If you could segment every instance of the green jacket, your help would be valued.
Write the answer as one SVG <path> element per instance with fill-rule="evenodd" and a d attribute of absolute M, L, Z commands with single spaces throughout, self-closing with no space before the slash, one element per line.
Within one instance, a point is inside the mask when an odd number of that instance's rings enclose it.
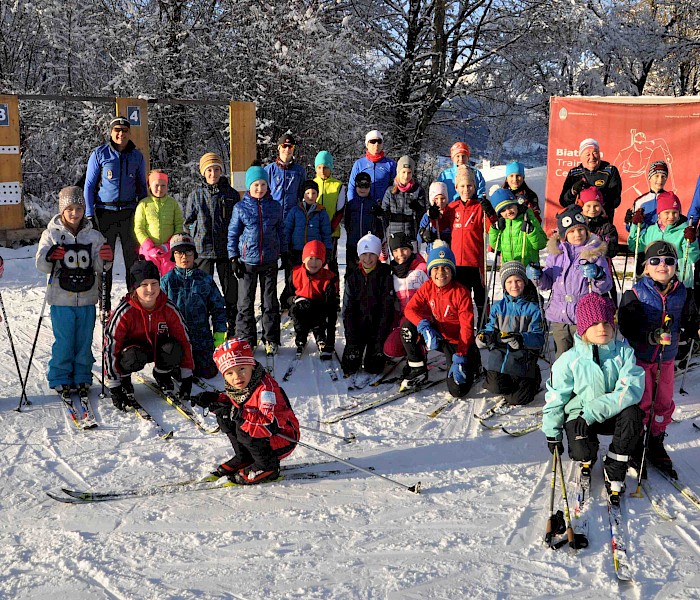
<path fill-rule="evenodd" d="M 524 215 L 519 215 L 513 220 L 505 219 L 506 227 L 502 231 L 491 227 L 489 231 L 489 241 L 492 248 L 501 252 L 503 263 L 514 260 L 527 265 L 531 262 L 540 263 L 539 251 L 547 245 L 547 237 L 531 209 L 527 209 L 528 220 L 535 228 L 530 234 L 526 234 L 521 231 Z M 523 258 L 523 239 L 525 239 L 525 250 Z"/>
<path fill-rule="evenodd" d="M 134 231 L 140 246 L 147 238 L 152 240 L 155 245 L 161 245 L 168 241 L 172 235 L 183 231 L 184 221 L 180 205 L 175 199 L 167 195 L 162 198 L 155 198 L 151 194 L 140 202 L 136 208 L 134 220 Z"/>

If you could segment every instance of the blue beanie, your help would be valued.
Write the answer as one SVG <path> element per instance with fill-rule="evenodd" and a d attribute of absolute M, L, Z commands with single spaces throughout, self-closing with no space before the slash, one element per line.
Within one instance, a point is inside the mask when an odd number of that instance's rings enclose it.
<path fill-rule="evenodd" d="M 263 167 L 257 166 L 251 166 L 246 172 L 246 189 L 249 190 L 254 182 L 260 180 L 264 180 L 269 186 L 269 178 L 267 173 Z"/>
<path fill-rule="evenodd" d="M 433 247 L 428 255 L 427 266 L 427 271 L 429 276 L 432 269 L 437 266 L 448 266 L 452 271 L 454 277 L 456 274 L 455 255 L 444 241 L 438 240 L 433 245 Z"/>
<path fill-rule="evenodd" d="M 315 161 L 315 167 L 318 167 L 319 165 L 323 165 L 327 167 L 332 170 L 333 168 L 334 161 L 333 157 L 330 152 L 324 150 L 319 152 L 316 156 Z"/>
<path fill-rule="evenodd" d="M 511 161 L 506 167 L 506 177 L 512 174 L 518 174 L 524 177 L 525 173 L 525 168 L 523 164 L 516 161 Z"/>
<path fill-rule="evenodd" d="M 490 201 L 496 212 L 498 214 L 510 205 L 517 204 L 519 203 L 513 193 L 509 189 L 499 188 L 491 194 Z"/>

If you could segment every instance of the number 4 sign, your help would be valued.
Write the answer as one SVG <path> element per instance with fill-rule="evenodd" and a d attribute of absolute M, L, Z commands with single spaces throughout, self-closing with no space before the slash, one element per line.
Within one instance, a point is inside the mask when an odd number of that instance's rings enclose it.
<path fill-rule="evenodd" d="M 140 107 L 138 106 L 127 106 L 127 117 L 132 127 L 133 126 L 141 126 Z"/>
<path fill-rule="evenodd" d="M 0 126 L 9 126 L 9 109 L 7 103 L 0 103 Z"/>

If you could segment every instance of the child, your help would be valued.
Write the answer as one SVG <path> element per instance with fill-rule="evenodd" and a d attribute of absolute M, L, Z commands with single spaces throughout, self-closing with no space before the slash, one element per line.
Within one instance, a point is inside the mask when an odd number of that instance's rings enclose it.
<path fill-rule="evenodd" d="M 215 413 L 222 432 L 227 435 L 234 450 L 234 457 L 220 465 L 213 473 L 214 478 L 226 477 L 238 484 L 250 485 L 277 480 L 280 475 L 280 460 L 290 455 L 297 444 L 280 436 L 299 440 L 299 425 L 286 394 L 264 367 L 254 359 L 252 348 L 246 340 L 234 338 L 216 348 L 213 358 L 225 381 L 225 393 L 204 392 L 193 399 L 195 403 Z"/>
<path fill-rule="evenodd" d="M 643 412 L 639 406 L 644 388 L 644 372 L 635 362 L 634 353 L 625 340 L 615 340 L 614 327 L 615 306 L 611 299 L 593 293 L 585 295 L 577 304 L 576 313 L 577 330 L 573 347 L 562 355 L 553 365 L 551 381 L 547 382 L 546 404 L 544 410 L 542 427 L 551 453 L 556 449 L 563 455 L 563 430 L 566 431 L 570 459 L 582 462 L 581 474 L 589 477 L 591 464 L 596 461 L 599 446 L 598 435 L 613 435 L 604 463 L 604 473 L 611 502 L 618 505 L 623 492 L 628 460 L 637 442 L 642 426 Z"/>
<path fill-rule="evenodd" d="M 393 186 L 387 189 L 381 202 L 385 231 L 387 237 L 394 233 L 403 232 L 411 239 L 416 239 L 419 223 L 427 208 L 424 188 L 414 179 L 415 161 L 408 156 L 402 156 L 397 163 L 397 173 Z M 419 250 L 415 246 L 414 251 Z"/>
<path fill-rule="evenodd" d="M 414 252 L 413 245 L 411 241 L 404 232 L 393 233 L 389 238 L 389 248 L 393 257 L 390 266 L 393 276 L 393 283 L 397 304 L 393 329 L 385 341 L 383 349 L 385 355 L 392 358 L 399 358 L 406 355 L 401 340 L 401 324 L 406 306 L 416 292 L 428 279 L 426 262 L 422 256 Z"/>
<path fill-rule="evenodd" d="M 41 237 L 36 254 L 36 266 L 39 271 L 54 274 L 45 296 L 49 305 L 53 331 L 55 339 L 48 367 L 49 386 L 63 396 L 70 396 L 71 388 L 84 392 L 88 390 L 92 380 L 92 366 L 95 362 L 91 348 L 96 317 L 95 305 L 99 298 L 97 275 L 101 275 L 103 268 L 110 269 L 113 253 L 104 236 L 94 228 L 91 221 L 84 218 L 85 202 L 81 188 L 72 186 L 61 189 L 58 196 L 59 214 L 53 217 Z"/>
<path fill-rule="evenodd" d="M 105 332 L 105 380 L 115 408 L 126 411 L 134 391 L 129 374 L 142 370 L 148 363 L 154 362 L 153 376 L 158 386 L 165 391 L 173 390 L 172 374 L 179 368 L 180 386 L 179 391 L 181 399 L 189 399 L 192 387 L 192 370 L 194 366 L 191 345 L 184 320 L 175 306 L 160 289 L 160 278 L 157 267 L 151 261 L 139 260 L 130 269 L 130 291 L 121 301 L 111 316 Z"/>
<path fill-rule="evenodd" d="M 174 264 L 169 260 L 170 253 L 169 240 L 174 233 L 182 231 L 184 222 L 181 209 L 178 203 L 174 198 L 167 196 L 168 186 L 168 176 L 161 169 L 154 169 L 148 174 L 149 196 L 143 199 L 137 206 L 134 218 L 134 229 L 137 240 L 140 245 L 139 252 L 158 267 L 161 276 L 173 268 Z"/>
<path fill-rule="evenodd" d="M 479 348 L 489 348 L 488 357 L 485 369 L 484 389 L 503 396 L 509 405 L 525 405 L 533 400 L 540 387 L 541 377 L 537 360 L 544 343 L 544 329 L 537 297 L 528 296 L 526 292 L 528 282 L 524 265 L 517 261 L 503 263 L 500 273 L 504 293 L 503 298 L 491 307 L 489 321 L 477 337 L 476 342 Z"/>
<path fill-rule="evenodd" d="M 354 189 L 355 195 L 349 199 L 344 216 L 344 221 L 347 235 L 346 258 L 346 280 L 352 270 L 356 269 L 358 264 L 357 245 L 361 237 L 368 233 L 372 234 L 381 239 L 384 237 L 384 229 L 380 218 L 382 210 L 380 205 L 370 197 L 372 180 L 369 174 L 365 172 L 359 172 L 354 181 Z"/>
<path fill-rule="evenodd" d="M 670 458 L 663 445 L 666 430 L 675 407 L 673 400 L 674 386 L 674 360 L 677 354 L 682 322 L 688 323 L 694 337 L 699 324 L 692 296 L 677 277 L 678 262 L 676 249 L 669 241 L 657 240 L 648 245 L 645 250 L 644 274 L 634 287 L 623 294 L 618 317 L 620 331 L 633 347 L 638 365 L 644 370 L 646 383 L 640 405 L 644 412 L 645 426 L 651 427 L 648 454 L 650 462 L 673 477 L 677 477 Z M 642 448 L 641 442 L 634 456 L 635 467 L 640 468 Z M 654 399 L 654 418 L 649 425 L 649 417 L 652 398 Z M 661 371 L 657 381 L 657 371 L 660 367 Z"/>
<path fill-rule="evenodd" d="M 539 251 L 547 245 L 547 238 L 539 222 L 532 211 L 523 204 L 520 204 L 515 196 L 510 190 L 498 189 L 491 195 L 491 203 L 499 217 L 489 230 L 489 239 L 491 247 L 496 250 L 500 251 L 503 262 L 518 261 L 525 265 L 531 262 L 539 262 Z"/>
<path fill-rule="evenodd" d="M 339 287 L 337 275 L 324 267 L 326 256 L 326 247 L 319 240 L 307 242 L 304 247 L 301 259 L 302 264 L 293 268 L 290 289 L 289 311 L 295 328 L 295 343 L 298 353 L 302 352 L 307 342 L 307 338 L 310 331 L 314 333 L 321 361 L 331 360 L 335 345 L 335 331 L 339 301 Z"/>
<path fill-rule="evenodd" d="M 512 161 L 506 165 L 506 179 L 502 186 L 503 189 L 509 190 L 516 196 L 519 204 L 532 211 L 534 215 L 540 224 L 542 223 L 542 218 L 537 194 L 525 184 L 525 168 L 523 164 L 516 161 Z"/>
<path fill-rule="evenodd" d="M 370 233 L 360 239 L 357 245 L 359 265 L 347 275 L 343 303 L 343 319 L 346 341 L 346 345 L 341 361 L 341 365 L 346 376 L 354 374 L 363 366 L 368 373 L 375 374 L 382 373 L 386 360 L 382 348 L 394 322 L 395 296 L 390 266 L 378 262 L 381 251 L 381 240 Z"/>
<path fill-rule="evenodd" d="M 694 264 L 700 257 L 700 249 L 697 243 L 697 234 L 696 225 L 691 227 L 681 213 L 681 204 L 677 196 L 671 192 L 660 192 L 657 197 L 657 209 L 658 217 L 656 223 L 647 227 L 643 224 L 632 224 L 628 240 L 628 244 L 631 250 L 636 247 L 636 238 L 639 234 L 639 248 L 645 248 L 654 241 L 661 240 L 669 242 L 676 250 L 679 261 L 677 269 L 677 274 L 686 288 L 693 289 L 693 272 Z M 685 253 L 687 248 L 687 260 Z"/>
<path fill-rule="evenodd" d="M 333 156 L 327 151 L 320 151 L 315 158 L 315 170 L 316 176 L 314 180 L 319 188 L 319 196 L 317 202 L 325 208 L 330 218 L 332 234 L 332 248 L 330 253 L 327 257 L 328 268 L 338 276 L 337 247 L 341 232 L 340 224 L 343 219 L 346 203 L 346 187 L 342 182 L 331 175 L 334 164 Z"/>
<path fill-rule="evenodd" d="M 176 267 L 161 278 L 161 287 L 167 296 L 178 309 L 186 324 L 191 341 L 194 364 L 194 376 L 209 379 L 218 373 L 212 357 L 212 350 L 226 340 L 226 313 L 224 300 L 215 283 L 213 277 L 195 266 L 197 255 L 193 239 L 188 234 L 175 234 L 171 239 L 171 259 Z"/>
<path fill-rule="evenodd" d="M 315 240 L 321 241 L 326 248 L 327 256 L 332 252 L 331 225 L 329 215 L 323 206 L 317 203 L 319 186 L 314 180 L 306 180 L 303 184 L 303 198 L 297 205 L 289 211 L 285 221 L 285 237 L 289 244 L 289 258 L 293 267 L 302 264 L 302 252 L 306 243 Z"/>
<path fill-rule="evenodd" d="M 438 177 L 438 181 L 446 184 L 448 193 L 448 203 L 455 201 L 460 199 L 460 195 L 456 189 L 456 183 L 459 167 L 464 166 L 470 170 L 475 181 L 475 194 L 480 197 L 486 194 L 485 180 L 481 172 L 469 164 L 470 154 L 470 148 L 468 144 L 464 142 L 455 142 L 450 149 L 450 156 L 453 163 L 453 166 L 443 170 Z"/>
<path fill-rule="evenodd" d="M 573 346 L 576 329 L 576 305 L 581 298 L 592 290 L 604 295 L 613 285 L 606 257 L 607 245 L 595 235 L 589 232 L 587 221 L 583 215 L 580 206 L 573 204 L 557 215 L 558 230 L 550 239 L 548 243 L 549 254 L 546 259 L 544 271 L 539 265 L 531 264 L 527 266 L 527 276 L 542 290 L 552 290 L 546 313 L 547 320 L 552 324 L 552 336 L 555 342 L 556 359 Z"/>
<path fill-rule="evenodd" d="M 234 272 L 239 281 L 239 299 L 236 332 L 237 337 L 247 339 L 253 349 L 257 344 L 257 332 L 254 309 L 257 282 L 260 278 L 263 309 L 262 323 L 265 346 L 267 354 L 276 354 L 280 341 L 280 308 L 277 296 L 277 264 L 281 250 L 286 247 L 282 217 L 283 211 L 282 205 L 274 200 L 268 189 L 268 174 L 262 167 L 254 166 L 246 171 L 246 186 L 248 190 L 241 201 L 234 207 L 228 234 L 228 252 Z"/>
<path fill-rule="evenodd" d="M 427 244 L 426 249 L 426 256 L 431 251 L 433 242 L 437 239 L 442 239 L 449 247 L 451 239 L 451 229 L 445 213 L 448 202 L 448 192 L 445 182 L 436 182 L 431 183 L 429 190 L 429 206 L 427 212 L 423 216 L 419 224 L 419 232 L 418 243 L 424 242 Z"/>
<path fill-rule="evenodd" d="M 199 168 L 202 179 L 189 196 L 185 213 L 184 225 L 194 240 L 197 257 L 195 266 L 213 277 L 215 266 L 218 275 L 220 287 L 226 303 L 227 335 L 231 337 L 235 334 L 238 296 L 238 282 L 233 273 L 226 246 L 229 226 L 233 208 L 240 199 L 238 192 L 232 188 L 227 177 L 223 176 L 224 166 L 222 158 L 217 153 L 209 152 L 200 157 Z"/>
<path fill-rule="evenodd" d="M 475 344 L 473 327 L 474 315 L 470 293 L 455 279 L 456 269 L 453 252 L 442 242 L 436 242 L 428 257 L 427 269 L 430 280 L 425 282 L 413 296 L 406 306 L 404 320 L 401 327 L 401 337 L 408 359 L 401 388 L 417 388 L 427 381 L 426 351 L 438 350 L 444 353 L 450 366 L 447 378 L 448 390 L 453 397 L 463 397 L 468 393 L 481 366 L 479 354 Z"/>

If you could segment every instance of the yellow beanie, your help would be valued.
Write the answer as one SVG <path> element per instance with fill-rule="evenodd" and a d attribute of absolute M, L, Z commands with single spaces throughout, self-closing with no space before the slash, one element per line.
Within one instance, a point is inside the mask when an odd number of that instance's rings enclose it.
<path fill-rule="evenodd" d="M 206 169 L 211 166 L 217 165 L 221 168 L 223 173 L 224 167 L 222 158 L 217 154 L 213 152 L 206 153 L 200 158 L 199 165 L 200 174 L 203 176 Z"/>

